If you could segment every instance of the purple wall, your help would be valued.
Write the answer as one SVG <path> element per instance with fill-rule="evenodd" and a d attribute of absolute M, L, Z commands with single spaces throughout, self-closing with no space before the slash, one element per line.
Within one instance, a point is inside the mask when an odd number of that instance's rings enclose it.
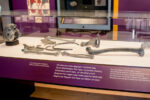
<path fill-rule="evenodd" d="M 20 10 L 21 9 L 26 10 L 27 8 L 27 0 L 12 0 L 13 5 L 13 9 L 16 10 Z"/>
<path fill-rule="evenodd" d="M 21 10 L 19 9 L 27 10 L 27 0 L 12 0 L 13 4 L 13 10 Z M 50 0 L 50 8 L 51 10 L 55 10 L 55 0 Z"/>
<path fill-rule="evenodd" d="M 55 0 L 50 0 L 50 6 L 51 10 L 56 10 L 55 4 Z"/>
<path fill-rule="evenodd" d="M 140 26 L 140 28 L 138 29 L 136 29 L 136 36 L 137 34 L 136 38 L 134 40 L 132 37 L 132 31 L 131 33 L 132 28 L 128 29 L 127 26 L 128 28 L 128 24 L 126 22 L 125 18 L 121 19 L 118 19 L 116 21 L 115 19 L 113 23 L 119 26 L 118 36 L 118 40 L 129 41 L 149 41 L 149 37 L 148 39 L 143 38 L 142 39 L 140 35 L 141 35 L 142 34 L 143 35 L 145 36 L 145 34 L 148 34 L 144 32 L 149 32 L 150 30 L 150 28 L 147 23 L 149 23 L 149 18 L 145 23 L 144 21 L 139 24 L 137 24 L 132 27 L 140 25 L 145 26 L 144 29 Z M 150 0 L 119 0 L 119 12 L 131 12 L 129 11 L 137 12 L 141 11 L 148 12 L 150 11 Z M 130 26 L 134 25 L 133 24 L 134 23 L 130 23 Z M 140 34 L 139 36 L 138 34 L 140 33 Z M 146 37 L 147 38 L 147 35 Z"/>
<path fill-rule="evenodd" d="M 122 11 L 150 11 L 150 6 L 149 8 L 150 4 L 150 0 L 120 0 L 119 3 L 119 10 Z M 27 0 L 12 0 L 13 4 L 13 6 L 14 10 L 23 9 L 27 9 L 27 2 L 26 4 Z M 55 0 L 50 0 L 50 5 L 51 3 L 50 7 L 51 5 L 51 10 L 55 10 Z"/>
<path fill-rule="evenodd" d="M 119 11 L 150 11 L 150 0 L 119 0 Z"/>

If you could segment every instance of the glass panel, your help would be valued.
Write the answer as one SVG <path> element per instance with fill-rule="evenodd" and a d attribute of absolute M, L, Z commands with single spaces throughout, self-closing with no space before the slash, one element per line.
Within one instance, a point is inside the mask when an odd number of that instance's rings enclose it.
<path fill-rule="evenodd" d="M 149 65 L 149 51 L 141 46 L 144 41 L 149 43 L 150 37 L 149 30 L 150 32 L 150 24 L 149 13 L 145 12 L 120 12 L 117 19 L 113 19 L 113 14 L 109 14 L 109 17 L 103 17 L 108 14 L 102 12 L 96 13 L 93 11 L 85 11 L 87 12 L 79 11 L 63 11 L 59 14 L 55 11 L 50 11 L 50 16 L 34 16 L 28 15 L 28 11 L 17 11 L 13 12 L 8 12 L 6 13 L 2 12 L 2 19 L 9 19 L 2 22 L 5 23 L 5 27 L 3 33 L 5 33 L 5 42 L 2 44 L 0 46 L 4 50 L 8 52 L 4 54 L 0 50 L 1 56 L 7 56 L 23 58 L 32 59 L 52 60 L 59 61 L 66 61 L 82 63 L 106 64 L 115 65 L 136 66 L 141 66 L 148 67 Z M 87 51 L 86 47 L 91 47 L 93 51 L 94 49 L 103 54 L 94 54 L 94 58 L 91 57 L 89 51 Z M 61 50 L 61 54 L 58 56 L 53 55 L 49 57 L 51 51 L 53 52 L 58 50 L 58 49 L 62 49 L 70 53 L 66 54 Z M 109 22 L 112 28 L 109 30 L 103 30 L 107 27 L 98 27 L 94 25 L 107 25 Z M 16 45 L 17 49 L 13 46 L 7 46 L 8 44 L 13 43 L 16 38 L 18 39 L 20 44 Z M 43 51 L 29 51 L 29 53 L 22 51 L 27 48 L 31 48 L 35 50 L 45 50 Z M 130 59 L 138 59 L 138 65 L 136 63 L 132 63 Z M 60 24 L 56 22 L 61 22 L 61 24 L 64 24 L 66 28 L 58 26 Z M 13 35 L 21 32 L 22 36 L 18 38 L 18 37 L 13 38 L 20 35 Z M 11 48 L 15 51 L 15 48 L 17 52 L 8 53 Z M 73 22 L 74 30 L 70 28 Z M 17 29 L 20 31 L 12 31 L 12 27 L 13 29 Z M 75 59 L 73 54 L 79 54 L 79 53 L 84 55 L 75 55 Z M 114 59 L 119 59 L 120 61 L 119 63 Z M 146 44 L 147 48 L 149 48 L 149 44 Z M 99 50 L 104 50 L 109 49 L 104 52 Z M 145 50 L 145 54 L 143 54 L 143 50 Z M 107 59 L 102 61 L 99 59 Z M 127 63 L 123 61 L 128 60 Z M 12 24 L 17 26 L 11 26 Z M 68 57 L 69 54 L 72 57 Z M 66 56 L 64 58 L 63 54 Z M 87 58 L 88 60 L 83 59 Z M 90 13 L 94 13 L 93 15 Z M 116 40 L 118 41 L 111 41 Z"/>

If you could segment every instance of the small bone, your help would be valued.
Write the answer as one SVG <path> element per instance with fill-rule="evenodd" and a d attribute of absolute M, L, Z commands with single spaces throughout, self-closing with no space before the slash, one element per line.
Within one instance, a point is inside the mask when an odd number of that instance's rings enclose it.
<path fill-rule="evenodd" d="M 100 37 L 98 33 L 97 36 L 95 39 L 92 39 L 87 42 L 82 42 L 81 44 L 82 48 L 83 46 L 87 46 L 92 45 L 94 47 L 98 48 L 100 45 Z"/>
<path fill-rule="evenodd" d="M 56 42 L 52 41 L 47 37 L 43 38 L 45 39 L 41 39 L 41 42 L 45 45 L 51 44 L 50 45 L 56 44 Z"/>
<path fill-rule="evenodd" d="M 23 44 L 24 48 L 26 48 L 30 50 L 36 48 L 34 46 L 30 46 L 26 44 Z"/>
<path fill-rule="evenodd" d="M 67 56 L 79 58 L 84 58 L 93 59 L 94 57 L 94 55 L 90 55 L 82 54 L 71 54 L 67 52 L 62 52 L 62 54 L 61 52 L 62 56 Z"/>
<path fill-rule="evenodd" d="M 134 48 L 113 48 L 98 50 L 93 50 L 89 47 L 87 47 L 86 50 L 89 54 L 96 55 L 109 52 L 128 52 L 137 53 L 139 56 L 143 57 L 145 53 L 144 54 L 144 49 L 142 48 L 132 49 Z"/>
<path fill-rule="evenodd" d="M 37 45 L 37 47 L 33 46 L 30 46 L 26 44 L 22 44 L 24 45 L 24 49 L 37 51 L 43 51 L 44 49 L 43 48 L 39 48 Z"/>

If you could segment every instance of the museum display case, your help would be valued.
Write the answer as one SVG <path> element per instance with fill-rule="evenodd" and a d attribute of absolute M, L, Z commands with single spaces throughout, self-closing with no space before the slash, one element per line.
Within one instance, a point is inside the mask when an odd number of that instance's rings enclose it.
<path fill-rule="evenodd" d="M 150 92 L 149 84 L 150 82 L 150 64 L 149 60 L 150 54 L 149 47 L 150 49 L 149 34 L 149 17 L 150 13 L 146 12 L 119 12 L 118 19 L 113 18 L 115 14 L 106 12 L 94 10 L 90 10 L 82 11 L 83 10 L 69 11 L 63 10 L 59 12 L 55 11 L 48 11 L 48 14 L 36 15 L 31 14 L 30 11 L 23 11 L 3 11 L 0 17 L 11 19 L 4 28 L 1 36 L 4 40 L 4 42 L 0 44 L 0 77 L 4 78 L 8 78 L 31 81 L 54 84 L 55 84 L 84 87 L 102 89 L 118 90 L 127 91 L 146 92 Z M 63 29 L 61 27 L 57 27 L 57 21 L 62 24 L 69 25 L 70 23 L 81 27 L 83 29 L 68 29 L 71 31 L 65 32 L 67 31 L 62 32 Z M 111 18 L 111 30 L 105 32 L 101 29 L 101 25 L 110 23 Z M 115 30 L 115 26 L 122 25 L 123 30 Z M 94 26 L 98 24 L 97 29 L 93 29 L 88 27 Z M 118 40 L 114 40 L 114 36 L 118 38 Z M 116 33 L 118 32 L 122 32 L 122 35 Z M 99 26 L 101 30 L 98 30 Z M 44 11 L 41 13 L 45 13 Z"/>

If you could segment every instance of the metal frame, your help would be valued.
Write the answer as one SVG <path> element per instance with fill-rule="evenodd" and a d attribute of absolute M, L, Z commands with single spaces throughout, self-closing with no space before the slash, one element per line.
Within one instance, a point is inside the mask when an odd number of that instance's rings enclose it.
<path fill-rule="evenodd" d="M 82 29 L 97 30 L 104 30 L 108 31 L 111 30 L 111 20 L 110 16 L 112 12 L 112 8 L 111 10 L 112 6 L 112 3 L 111 5 L 112 1 L 113 0 L 108 0 L 108 19 L 107 17 L 108 20 L 106 25 L 96 25 L 92 24 L 94 25 L 79 24 L 62 24 L 61 22 L 61 18 L 58 18 L 58 28 L 67 29 Z M 61 2 L 60 1 L 62 0 L 57 0 L 57 10 L 59 14 L 61 12 L 61 8 L 60 5 L 61 7 Z"/>

